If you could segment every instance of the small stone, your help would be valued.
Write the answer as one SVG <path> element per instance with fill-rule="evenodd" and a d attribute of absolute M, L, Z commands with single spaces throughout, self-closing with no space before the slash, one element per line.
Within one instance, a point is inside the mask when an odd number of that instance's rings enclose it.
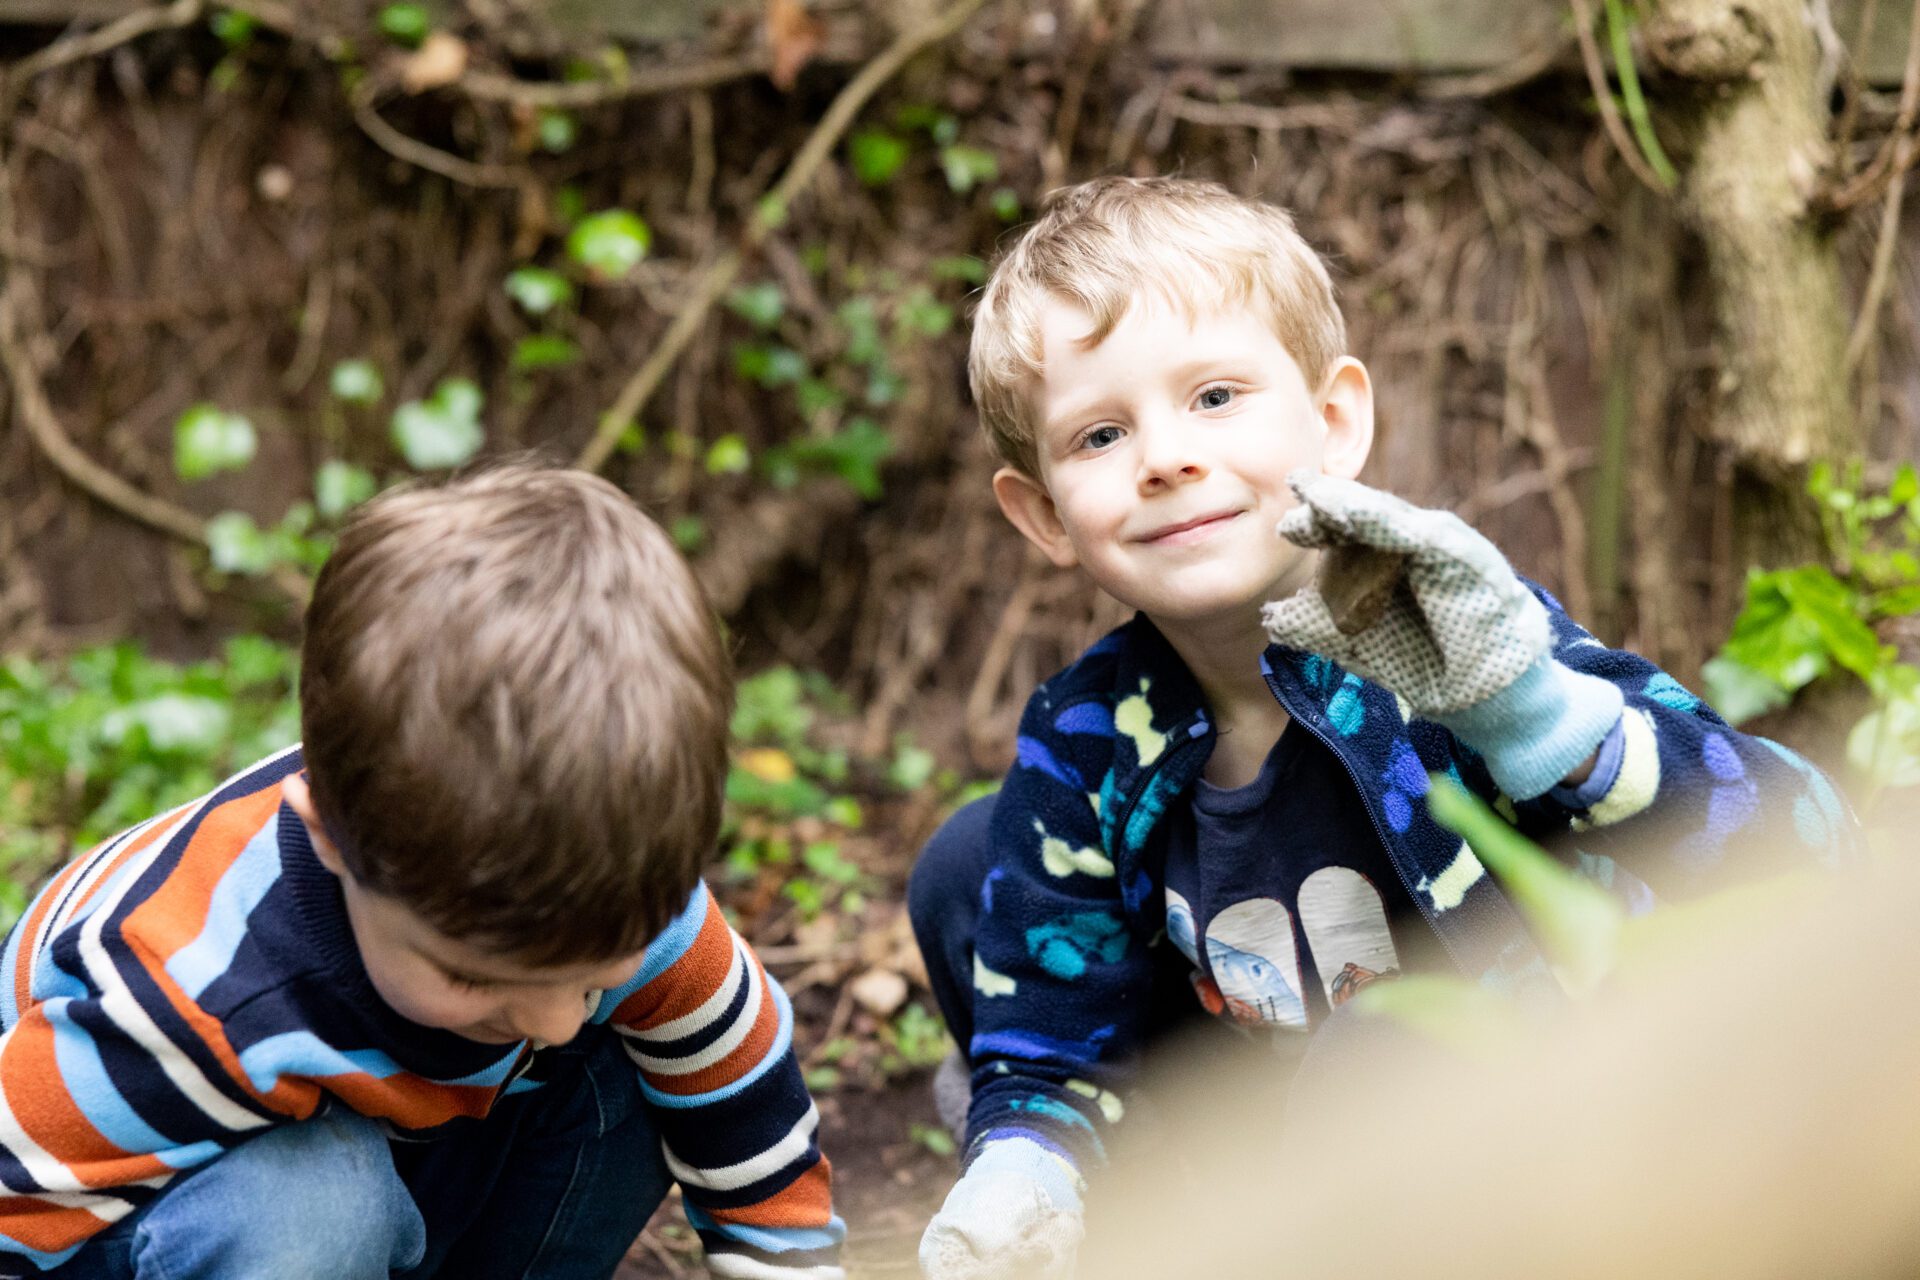
<path fill-rule="evenodd" d="M 292 194 L 294 183 L 293 173 L 284 165 L 274 163 L 263 166 L 256 175 L 256 190 L 263 199 L 275 203 L 283 202 Z"/>
<path fill-rule="evenodd" d="M 854 1001 L 863 1009 L 881 1019 L 889 1018 L 905 1004 L 909 994 L 909 985 L 905 977 L 894 971 L 874 967 L 852 981 L 850 988 Z"/>

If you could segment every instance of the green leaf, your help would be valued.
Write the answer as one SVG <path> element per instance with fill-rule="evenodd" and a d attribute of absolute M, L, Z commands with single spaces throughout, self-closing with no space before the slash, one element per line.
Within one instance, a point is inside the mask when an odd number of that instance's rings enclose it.
<path fill-rule="evenodd" d="M 706 541 L 707 531 L 706 523 L 701 517 L 693 515 L 683 515 L 673 519 L 668 528 L 669 536 L 682 553 L 693 554 L 699 551 Z"/>
<path fill-rule="evenodd" d="M 903 791 L 914 791 L 925 785 L 937 769 L 937 762 L 932 753 L 909 742 L 900 743 L 888 770 L 888 781 Z"/>
<path fill-rule="evenodd" d="M 777 344 L 737 344 L 734 349 L 734 365 L 736 373 L 768 389 L 794 384 L 806 377 L 809 371 L 805 358 L 790 348 Z"/>
<path fill-rule="evenodd" d="M 884 356 L 884 346 L 881 338 L 877 305 L 872 298 L 864 295 L 850 298 L 836 310 L 836 318 L 846 333 L 845 359 L 857 365 L 870 365 Z"/>
<path fill-rule="evenodd" d="M 338 518 L 353 507 L 373 496 L 379 488 L 375 477 L 367 471 L 338 460 L 328 460 L 315 473 L 314 489 L 316 506 L 320 514 L 330 519 Z"/>
<path fill-rule="evenodd" d="M 911 149 L 905 140 L 883 130 L 868 128 L 855 133 L 848 143 L 849 162 L 856 177 L 862 184 L 871 187 L 884 186 L 894 178 L 907 160 Z"/>
<path fill-rule="evenodd" d="M 565 277 L 549 269 L 533 266 L 523 266 L 510 273 L 504 283 L 504 289 L 509 297 L 530 315 L 544 316 L 557 307 L 567 305 L 573 298 L 573 286 Z"/>
<path fill-rule="evenodd" d="M 1896 505 L 1905 505 L 1920 497 L 1920 473 L 1912 463 L 1905 463 L 1898 468 L 1886 496 Z"/>
<path fill-rule="evenodd" d="M 199 403 L 188 408 L 174 424 L 174 467 L 177 475 L 184 480 L 199 479 L 218 472 L 242 468 L 254 457 L 257 447 L 257 435 L 254 427 L 246 418 L 225 411 L 210 403 Z"/>
<path fill-rule="evenodd" d="M 917 1122 L 909 1124 L 909 1138 L 935 1155 L 942 1157 L 952 1157 L 957 1149 L 953 1137 L 945 1128 Z"/>
<path fill-rule="evenodd" d="M 339 361 L 332 369 L 329 380 L 329 389 L 332 396 L 344 402 L 366 405 L 374 404 L 384 395 L 384 384 L 380 372 L 372 362 L 362 357 Z"/>
<path fill-rule="evenodd" d="M 229 511 L 208 520 L 205 531 L 212 565 L 221 572 L 248 575 L 261 575 L 272 569 L 276 562 L 274 542 L 246 513 Z"/>
<path fill-rule="evenodd" d="M 998 158 L 992 153 L 978 148 L 962 145 L 950 145 L 942 148 L 940 154 L 942 168 L 950 189 L 957 194 L 968 194 L 978 186 L 997 180 L 999 176 Z"/>
<path fill-rule="evenodd" d="M 930 263 L 931 274 L 938 280 L 956 280 L 975 285 L 985 284 L 988 273 L 987 265 L 981 258 L 971 255 L 958 255 L 939 258 Z"/>
<path fill-rule="evenodd" d="M 1830 669 L 1830 656 L 1818 625 L 1794 607 L 1782 585 L 1786 571 L 1770 572 L 1751 571 L 1746 584 L 1746 601 L 1722 653 L 1728 658 L 1764 676 L 1791 694 Z"/>
<path fill-rule="evenodd" d="M 870 501 L 878 498 L 882 492 L 881 465 L 894 451 L 895 443 L 892 437 L 869 417 L 859 416 L 850 420 L 843 430 L 831 436 L 820 438 L 808 437 L 788 442 L 786 449 L 795 464 L 805 469 L 838 475 L 863 498 Z"/>
<path fill-rule="evenodd" d="M 925 286 L 918 286 L 901 299 L 895 308 L 895 323 L 901 334 L 932 338 L 942 336 L 951 330 L 954 320 L 954 312 L 952 307 L 937 300 Z"/>
<path fill-rule="evenodd" d="M 822 379 L 809 377 L 801 379 L 795 390 L 796 406 L 803 417 L 811 421 L 824 414 L 836 412 L 845 407 L 846 397 L 836 386 Z"/>
<path fill-rule="evenodd" d="M 579 359 L 580 351 L 576 344 L 564 337 L 552 334 L 534 334 L 519 340 L 516 344 L 511 357 L 511 365 L 514 370 L 522 372 L 533 370 L 568 367 Z"/>
<path fill-rule="evenodd" d="M 1822 566 L 1804 566 L 1779 572 L 1776 576 L 1778 588 L 1797 614 L 1815 628 L 1832 659 L 1865 680 L 1882 662 L 1880 642 L 1860 615 L 1856 593 Z"/>
<path fill-rule="evenodd" d="M 586 214 L 585 195 L 577 185 L 565 184 L 558 188 L 553 194 L 553 214 L 560 227 L 574 227 Z"/>
<path fill-rule="evenodd" d="M 382 8 L 377 17 L 377 24 L 381 32 L 391 40 L 410 47 L 419 45 L 431 29 L 431 20 L 425 8 L 418 3 L 393 3 Z"/>
<path fill-rule="evenodd" d="M 1770 677 L 1724 654 L 1708 660 L 1701 668 L 1707 702 L 1730 724 L 1737 726 L 1752 718 L 1785 707 L 1791 700 L 1791 693 Z"/>
<path fill-rule="evenodd" d="M 706 453 L 705 466 L 709 474 L 715 475 L 744 473 L 749 468 L 751 460 L 749 450 L 743 439 L 735 434 L 727 434 L 715 440 Z"/>
<path fill-rule="evenodd" d="M 163 753 L 210 753 L 218 748 L 229 735 L 232 719 L 229 705 L 214 698 L 175 692 L 168 693 L 127 706 L 108 716 L 101 728 L 110 741 L 119 741 L 136 731 L 143 735 L 148 749 Z"/>
<path fill-rule="evenodd" d="M 1920 699 L 1909 696 L 1893 700 L 1860 720 L 1847 737 L 1848 762 L 1876 787 L 1920 787 Z"/>
<path fill-rule="evenodd" d="M 728 307 L 758 329 L 767 331 L 777 325 L 784 313 L 784 294 L 778 285 L 772 282 L 760 282 L 738 287 L 731 291 L 726 299 Z"/>
<path fill-rule="evenodd" d="M 609 209 L 581 218 L 567 237 L 567 250 L 570 257 L 598 278 L 612 280 L 623 279 L 645 258 L 651 246 L 651 230 L 637 214 L 623 209 Z"/>
<path fill-rule="evenodd" d="M 465 463 L 477 453 L 485 439 L 478 417 L 484 399 L 478 387 L 467 379 L 451 378 L 442 381 L 427 401 L 410 401 L 397 408 L 391 420 L 391 437 L 410 466 L 419 471 L 449 469 Z"/>
<path fill-rule="evenodd" d="M 214 14 L 210 20 L 210 26 L 217 38 L 230 48 L 238 48 L 250 42 L 258 27 L 258 20 L 250 14 L 229 10 L 223 10 Z"/>
<path fill-rule="evenodd" d="M 550 153 L 562 153 L 572 148 L 577 139 L 578 130 L 576 120 L 567 112 L 551 109 L 542 109 L 538 117 L 536 129 L 537 140 L 542 149 Z"/>
<path fill-rule="evenodd" d="M 1010 187 L 1002 187 L 995 190 L 990 197 L 990 207 L 994 215 L 1002 222 L 1009 223 L 1016 221 L 1022 216 L 1023 206 L 1018 193 Z"/>
<path fill-rule="evenodd" d="M 1559 864 L 1446 774 L 1430 774 L 1429 808 L 1436 821 L 1460 835 L 1517 907 L 1570 992 L 1581 996 L 1593 990 L 1614 967 L 1624 915 L 1623 907 L 1603 889 Z"/>

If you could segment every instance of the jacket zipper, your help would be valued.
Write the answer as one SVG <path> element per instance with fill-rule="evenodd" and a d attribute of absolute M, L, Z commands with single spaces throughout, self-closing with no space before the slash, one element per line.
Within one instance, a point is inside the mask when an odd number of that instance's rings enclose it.
<path fill-rule="evenodd" d="M 1351 763 L 1319 725 L 1319 714 L 1316 710 L 1303 718 L 1282 693 L 1277 677 L 1269 670 L 1264 678 L 1279 705 L 1296 721 L 1300 723 L 1340 761 L 1361 799 L 1381 846 L 1408 896 L 1427 922 L 1458 971 L 1471 978 L 1478 978 L 1461 959 L 1447 930 L 1440 925 L 1417 889 L 1409 880 L 1401 861 L 1387 837 L 1371 796 Z"/>

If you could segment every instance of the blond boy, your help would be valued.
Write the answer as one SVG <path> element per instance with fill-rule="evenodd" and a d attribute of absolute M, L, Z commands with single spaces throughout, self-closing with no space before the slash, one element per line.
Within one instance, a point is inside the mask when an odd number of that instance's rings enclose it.
<path fill-rule="evenodd" d="M 1123 1084 L 1145 1041 L 1195 1009 L 1287 1048 L 1367 984 L 1430 965 L 1521 993 L 1545 990 L 1551 976 L 1513 909 L 1462 843 L 1431 820 L 1423 800 L 1430 772 L 1449 772 L 1543 838 L 1578 836 L 1582 866 L 1637 904 L 1709 882 L 1737 834 L 1767 822 L 1830 857 L 1848 840 L 1848 817 L 1823 778 L 1782 747 L 1738 733 L 1644 659 L 1600 645 L 1451 514 L 1417 509 L 1357 482 L 1374 437 L 1373 389 L 1365 366 L 1348 352 L 1329 274 L 1282 211 L 1200 181 L 1101 179 L 1064 191 L 996 264 L 976 313 L 969 372 L 985 427 L 1003 461 L 993 488 L 1005 516 L 1058 566 L 1078 569 L 1139 614 L 1035 691 L 1021 722 L 1017 761 L 1000 793 L 956 814 L 921 855 L 909 904 L 940 1002 L 970 1067 L 964 1174 L 924 1235 L 920 1262 L 932 1280 L 1066 1272 L 1081 1232 L 1083 1183 L 1124 1111 Z M 1406 559 L 1384 614 L 1351 636 L 1335 624 L 1315 585 L 1317 547 L 1367 545 Z"/>

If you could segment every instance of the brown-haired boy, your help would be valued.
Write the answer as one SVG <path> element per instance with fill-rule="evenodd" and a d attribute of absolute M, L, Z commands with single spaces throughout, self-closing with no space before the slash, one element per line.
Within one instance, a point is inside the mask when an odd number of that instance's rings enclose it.
<path fill-rule="evenodd" d="M 699 880 L 719 826 L 732 694 L 730 666 L 709 607 L 665 535 L 611 485 L 583 473 L 515 465 L 374 499 L 351 519 L 316 583 L 303 647 L 302 744 L 245 770 L 208 796 L 117 836 L 60 872 L 7 939 L 0 1026 L 0 1275 L 50 1269 L 90 1277 L 586 1277 L 609 1275 L 675 1179 L 718 1276 L 836 1278 L 839 1240 L 815 1113 L 790 1048 L 790 1007 Z"/>
<path fill-rule="evenodd" d="M 1081 1233 L 1082 1174 L 1100 1163 L 1140 1048 L 1172 1021 L 1204 1011 L 1297 1060 L 1305 1038 L 1340 1006 L 1367 984 L 1428 966 L 1531 997 L 1554 981 L 1518 914 L 1466 845 L 1427 812 L 1429 775 L 1443 772 L 1490 800 L 1638 906 L 1753 869 L 1757 831 L 1794 832 L 1800 853 L 1831 860 L 1852 840 L 1845 808 L 1819 773 L 1781 746 L 1731 730 L 1703 703 L 1641 657 L 1602 646 L 1462 521 L 1357 483 L 1373 440 L 1373 389 L 1366 367 L 1349 353 L 1330 275 L 1283 211 L 1202 181 L 1108 178 L 1066 189 L 995 264 L 976 314 L 969 372 L 983 422 L 1005 465 L 993 477 L 1002 512 L 1058 566 L 1076 568 L 1139 613 L 1037 689 L 1021 719 L 1016 762 L 998 796 L 961 810 L 930 842 L 910 883 L 909 906 L 937 997 L 971 1069 L 965 1173 L 922 1239 L 922 1269 L 935 1280 L 1066 1272 Z M 1336 621 L 1319 591 L 1318 548 L 1358 546 L 1405 567 L 1371 619 Z"/>

